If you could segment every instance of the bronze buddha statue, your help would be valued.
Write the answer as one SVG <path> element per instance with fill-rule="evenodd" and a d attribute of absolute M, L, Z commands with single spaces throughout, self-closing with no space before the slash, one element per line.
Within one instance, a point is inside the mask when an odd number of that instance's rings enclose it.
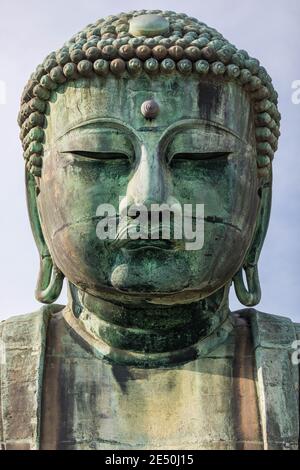
<path fill-rule="evenodd" d="M 272 187 L 272 162 L 279 136 L 278 96 L 265 69 L 245 52 L 230 44 L 220 33 L 194 18 L 168 11 L 142 11 L 103 18 L 80 32 L 55 53 L 50 54 L 32 76 L 23 93 L 19 122 L 26 166 L 26 184 L 29 215 L 41 262 L 36 298 L 45 305 L 40 311 L 1 322 L 0 337 L 5 347 L 5 362 L 1 366 L 1 396 L 0 439 L 3 449 L 298 449 L 299 435 L 299 370 L 291 361 L 292 344 L 300 334 L 300 327 L 286 318 L 265 314 L 254 309 L 261 299 L 257 265 L 269 223 Z M 191 211 L 187 217 L 194 228 L 201 218 L 204 240 L 201 249 L 187 249 L 187 236 L 162 238 L 161 218 L 157 218 L 156 237 L 123 238 L 124 233 L 136 229 L 138 216 L 145 209 L 174 205 L 182 207 L 204 206 L 202 218 Z M 99 209 L 100 205 L 117 207 L 114 237 L 100 238 L 99 231 L 106 219 Z M 245 309 L 231 314 L 227 297 L 232 283 Z M 54 305 L 61 292 L 64 278 L 68 281 L 68 306 Z"/>

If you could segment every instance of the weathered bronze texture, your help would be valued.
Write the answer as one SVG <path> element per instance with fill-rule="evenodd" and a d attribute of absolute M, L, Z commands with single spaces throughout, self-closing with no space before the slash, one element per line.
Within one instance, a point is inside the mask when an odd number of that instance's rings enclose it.
<path fill-rule="evenodd" d="M 244 50 L 239 50 L 214 29 L 182 13 L 142 10 L 101 19 L 74 36 L 58 52 L 50 54 L 31 77 L 23 93 L 19 118 L 26 169 L 27 200 L 32 229 L 41 260 L 36 296 L 41 303 L 53 304 L 60 295 L 65 277 L 68 282 L 68 306 L 50 305 L 34 313 L 0 323 L 0 340 L 5 346 L 5 364 L 1 365 L 0 412 L 0 442 L 3 449 L 297 449 L 299 445 L 299 370 L 291 361 L 292 344 L 300 335 L 299 326 L 284 318 L 248 309 L 231 314 L 227 295 L 233 282 L 239 300 L 247 307 L 258 305 L 261 295 L 258 271 L 259 259 L 268 227 L 272 193 L 272 162 L 279 136 L 278 96 L 265 69 Z M 127 209 L 175 204 L 186 206 L 204 205 L 204 246 L 195 251 L 186 250 L 187 237 L 164 239 L 161 235 L 163 224 L 159 218 L 158 237 L 127 241 L 123 234 L 136 225 L 136 216 Z M 98 237 L 99 206 L 107 204 L 118 208 L 116 237 L 110 240 Z M 191 215 L 194 224 L 202 217 Z"/>

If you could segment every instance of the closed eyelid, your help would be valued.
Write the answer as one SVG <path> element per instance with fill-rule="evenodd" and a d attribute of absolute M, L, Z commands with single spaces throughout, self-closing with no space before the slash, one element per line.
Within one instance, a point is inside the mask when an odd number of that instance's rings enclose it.
<path fill-rule="evenodd" d="M 56 146 L 60 153 L 84 152 L 89 153 L 114 153 L 126 154 L 131 158 L 134 154 L 134 146 L 128 135 L 127 135 L 116 130 L 88 129 L 83 130 L 85 131 L 79 131 L 71 132 L 57 141 Z"/>
<path fill-rule="evenodd" d="M 222 151 L 224 152 L 205 152 L 201 153 L 201 152 L 196 153 L 196 152 L 192 153 L 188 152 L 182 153 L 178 153 L 173 155 L 172 160 L 176 159 L 177 160 L 182 160 L 186 159 L 193 160 L 222 160 L 226 159 L 230 156 L 232 152 L 228 152 Z"/>
<path fill-rule="evenodd" d="M 218 158 L 230 155 L 236 152 L 238 148 L 235 142 L 230 139 L 219 138 L 215 136 L 194 139 L 189 136 L 182 136 L 178 139 L 175 138 L 166 148 L 166 153 L 167 161 L 171 161 L 174 157 L 179 158 L 178 155 L 190 155 L 190 159 L 194 154 L 194 159 L 199 158 L 206 159 Z"/>
<path fill-rule="evenodd" d="M 79 151 L 75 151 L 75 150 L 71 152 L 61 152 L 59 153 L 66 154 L 71 154 L 80 158 L 82 158 L 90 160 L 125 160 L 129 161 L 130 157 L 125 153 L 120 151 L 121 152 L 99 152 Z"/>
<path fill-rule="evenodd" d="M 162 152 L 166 154 L 166 160 L 170 162 L 174 155 L 179 154 L 189 154 L 208 155 L 213 156 L 213 154 L 235 153 L 242 143 L 246 144 L 241 137 L 230 130 L 216 123 L 200 120 L 185 120 L 177 123 L 166 131 L 161 142 L 161 146 Z"/>

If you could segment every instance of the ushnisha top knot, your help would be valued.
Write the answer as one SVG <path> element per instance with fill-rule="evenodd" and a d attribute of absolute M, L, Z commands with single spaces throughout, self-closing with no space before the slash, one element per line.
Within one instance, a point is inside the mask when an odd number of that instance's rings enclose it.
<path fill-rule="evenodd" d="M 280 134 L 279 127 L 281 117 L 277 107 L 278 95 L 273 86 L 271 78 L 258 60 L 250 57 L 246 51 L 238 49 L 227 41 L 219 32 L 194 18 L 171 11 L 149 10 L 140 10 L 107 17 L 87 26 L 84 30 L 75 35 L 58 51 L 48 55 L 42 65 L 38 66 L 24 89 L 18 121 L 21 128 L 21 137 L 27 169 L 35 176 L 41 176 L 46 106 L 52 92 L 62 84 L 83 77 L 90 78 L 96 75 L 104 77 L 111 73 L 118 78 L 126 74 L 133 77 L 142 72 L 152 75 L 159 74 L 170 74 L 176 71 L 185 76 L 192 74 L 201 77 L 209 74 L 238 82 L 251 96 L 255 115 L 257 150 L 257 163 L 259 176 L 268 176 Z"/>

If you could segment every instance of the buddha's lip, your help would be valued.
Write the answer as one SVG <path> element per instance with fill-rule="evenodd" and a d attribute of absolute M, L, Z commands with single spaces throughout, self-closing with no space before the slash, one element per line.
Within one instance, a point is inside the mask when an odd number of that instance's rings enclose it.
<path fill-rule="evenodd" d="M 137 240 L 126 240 L 126 242 L 122 247 L 122 249 L 125 249 L 129 251 L 136 251 L 148 249 L 163 250 L 175 250 L 179 248 L 179 243 L 176 243 L 176 241 L 170 240 L 163 240 L 165 239 L 157 240 L 150 240 L 139 239 Z"/>

